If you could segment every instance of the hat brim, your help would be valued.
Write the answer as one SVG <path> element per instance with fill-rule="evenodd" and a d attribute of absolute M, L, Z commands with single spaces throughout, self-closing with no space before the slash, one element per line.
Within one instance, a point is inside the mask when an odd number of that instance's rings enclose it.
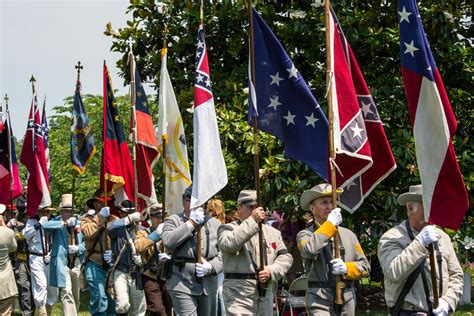
<path fill-rule="evenodd" d="M 422 202 L 422 195 L 420 194 L 412 193 L 408 192 L 400 195 L 397 200 L 400 205 L 405 205 L 410 202 Z"/>
<path fill-rule="evenodd" d="M 95 197 L 95 198 L 88 199 L 86 202 L 87 207 L 91 208 L 89 209 L 94 209 L 94 203 L 95 201 L 100 202 L 101 202 L 99 198 Z"/>
<path fill-rule="evenodd" d="M 308 211 L 309 210 L 309 206 L 313 200 L 323 197 L 330 197 L 332 196 L 332 192 L 326 193 L 322 193 L 311 190 L 305 190 L 302 195 L 300 199 L 300 205 L 304 211 Z M 342 190 L 337 188 L 336 192 L 338 196 L 344 191 Z"/>
<path fill-rule="evenodd" d="M 41 208 L 37 210 L 43 210 L 52 212 L 57 210 L 56 208 L 48 207 L 43 207 L 45 208 Z"/>

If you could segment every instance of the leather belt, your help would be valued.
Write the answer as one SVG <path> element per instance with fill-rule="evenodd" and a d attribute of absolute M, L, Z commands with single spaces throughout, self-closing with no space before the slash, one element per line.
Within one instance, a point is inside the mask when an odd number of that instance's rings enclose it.
<path fill-rule="evenodd" d="M 224 273 L 225 280 L 226 279 L 249 279 L 256 280 L 256 274 L 252 273 Z"/>
<path fill-rule="evenodd" d="M 44 254 L 43 253 L 33 252 L 30 251 L 30 255 L 40 256 L 44 256 Z"/>
<path fill-rule="evenodd" d="M 336 283 L 334 282 L 326 282 L 312 281 L 308 281 L 308 284 L 309 288 L 334 288 L 336 287 Z M 341 282 L 345 285 L 344 288 L 350 288 L 354 287 L 354 282 L 352 281 L 345 281 Z"/>
<path fill-rule="evenodd" d="M 16 255 L 16 260 L 23 261 L 27 261 L 28 255 L 25 253 L 21 253 L 17 252 Z"/>
<path fill-rule="evenodd" d="M 174 264 L 187 263 L 196 263 L 196 259 L 194 258 L 187 258 L 175 257 L 177 258 L 173 258 L 173 262 Z"/>
<path fill-rule="evenodd" d="M 412 315 L 416 316 L 420 316 L 424 315 L 428 316 L 429 315 L 427 312 L 423 311 L 411 310 L 401 309 L 398 315 L 401 316 L 412 316 Z M 394 308 L 389 308 L 389 312 L 392 313 Z"/>

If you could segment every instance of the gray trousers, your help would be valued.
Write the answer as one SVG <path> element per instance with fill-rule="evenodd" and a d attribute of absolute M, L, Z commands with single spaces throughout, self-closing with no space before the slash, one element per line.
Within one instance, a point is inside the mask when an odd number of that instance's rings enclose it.
<path fill-rule="evenodd" d="M 213 316 L 217 315 L 217 293 L 209 293 L 209 295 L 199 294 L 201 295 L 193 295 L 185 293 L 178 291 L 174 291 L 168 290 L 171 297 L 173 303 L 173 307 L 176 315 L 181 316 L 198 316 Z"/>
<path fill-rule="evenodd" d="M 30 316 L 34 315 L 35 309 L 35 305 L 32 293 L 31 286 L 31 281 L 29 268 L 27 262 L 17 260 L 15 267 L 14 272 L 18 290 L 18 297 L 20 309 L 23 316 Z"/>
<path fill-rule="evenodd" d="M 308 315 L 315 316 L 336 316 L 336 313 L 334 309 L 335 295 L 335 289 L 321 288 L 312 288 L 307 290 L 305 301 L 306 309 Z M 349 289 L 343 289 L 343 306 L 341 315 L 348 316 L 355 316 L 356 300 L 355 291 L 354 287 Z"/>

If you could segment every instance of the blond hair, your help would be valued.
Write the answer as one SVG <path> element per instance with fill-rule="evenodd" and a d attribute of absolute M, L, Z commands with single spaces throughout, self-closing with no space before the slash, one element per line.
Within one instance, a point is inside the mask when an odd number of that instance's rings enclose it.
<path fill-rule="evenodd" d="M 208 201 L 206 209 L 207 213 L 211 216 L 217 219 L 222 223 L 225 223 L 225 209 L 224 204 L 221 200 L 217 199 L 212 199 Z"/>

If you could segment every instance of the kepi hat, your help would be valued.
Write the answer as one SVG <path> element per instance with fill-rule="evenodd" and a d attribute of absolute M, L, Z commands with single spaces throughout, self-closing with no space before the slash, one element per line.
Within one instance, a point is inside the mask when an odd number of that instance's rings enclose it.
<path fill-rule="evenodd" d="M 414 185 L 409 187 L 409 192 L 404 193 L 399 196 L 397 200 L 400 205 L 405 205 L 409 202 L 422 202 L 422 185 Z"/>
<path fill-rule="evenodd" d="M 135 207 L 134 203 L 129 200 L 123 200 L 116 208 L 120 211 L 128 213 L 132 213 L 135 212 Z"/>
<path fill-rule="evenodd" d="M 309 206 L 313 200 L 323 197 L 333 196 L 332 195 L 332 188 L 331 184 L 327 183 L 323 183 L 315 186 L 308 190 L 305 190 L 301 196 L 300 201 L 300 206 L 301 206 L 303 210 L 307 211 L 309 210 Z M 336 192 L 338 196 L 344 191 L 341 189 L 336 189 Z"/>

